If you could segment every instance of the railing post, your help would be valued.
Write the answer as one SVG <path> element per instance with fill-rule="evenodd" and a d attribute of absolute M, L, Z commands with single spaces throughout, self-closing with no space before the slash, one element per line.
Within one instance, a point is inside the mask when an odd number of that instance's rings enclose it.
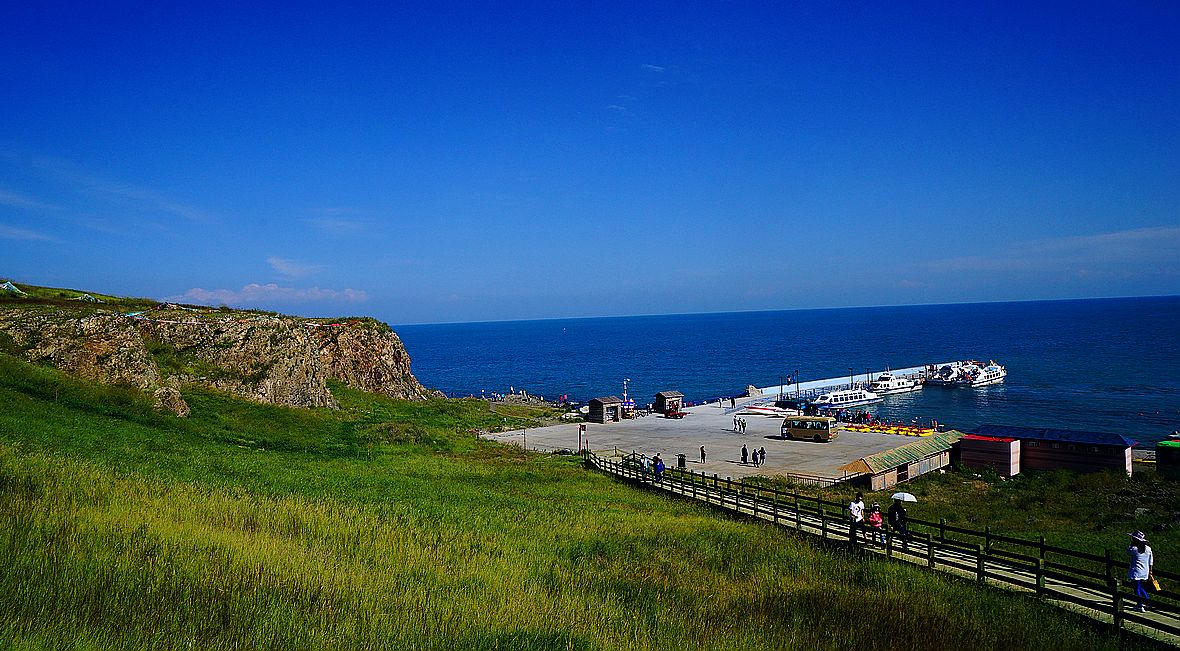
<path fill-rule="evenodd" d="M 936 567 L 934 542 L 933 541 L 933 534 L 928 532 L 924 535 L 926 536 L 927 550 L 927 559 L 928 567 L 932 569 Z"/>
<path fill-rule="evenodd" d="M 821 522 L 821 540 L 826 541 L 827 537 L 827 524 L 826 513 L 821 507 L 819 511 L 820 518 Z"/>
<path fill-rule="evenodd" d="M 990 524 L 985 527 L 985 539 L 984 548 L 986 553 L 990 554 L 991 543 L 991 539 Z"/>
<path fill-rule="evenodd" d="M 940 546 L 945 546 L 945 530 L 946 522 L 945 518 L 940 518 L 939 523 L 939 540 Z"/>
<path fill-rule="evenodd" d="M 1113 622 L 1116 630 L 1122 630 L 1124 623 L 1124 611 L 1123 596 L 1119 589 L 1118 582 L 1113 580 L 1108 583 L 1110 588 L 1112 597 L 1112 606 Z"/>
<path fill-rule="evenodd" d="M 698 490 L 697 483 L 695 480 L 695 471 L 690 471 L 690 480 L 692 483 L 692 495 L 694 500 L 698 499 Z"/>
<path fill-rule="evenodd" d="M 773 523 L 778 526 L 779 520 L 779 504 L 777 500 L 776 500 L 772 502 L 772 511 Z"/>
<path fill-rule="evenodd" d="M 1039 535 L 1039 556 L 1042 560 L 1046 558 L 1046 546 L 1045 539 L 1044 535 Z"/>
<path fill-rule="evenodd" d="M 893 530 L 889 530 L 885 532 L 886 538 L 886 554 L 890 559 L 893 555 Z"/>
<path fill-rule="evenodd" d="M 984 582 L 986 577 L 985 564 L 985 547 L 981 544 L 976 544 L 977 564 L 977 582 L 982 583 Z"/>
<path fill-rule="evenodd" d="M 794 499 L 795 523 L 795 527 L 796 531 L 800 530 L 801 526 L 801 522 L 800 505 L 798 496 L 796 495 Z"/>
<path fill-rule="evenodd" d="M 1036 596 L 1043 596 L 1045 593 L 1045 562 L 1043 558 L 1037 560 L 1035 568 L 1036 580 Z"/>
<path fill-rule="evenodd" d="M 1114 579 L 1113 572 L 1113 561 L 1111 551 L 1109 548 L 1105 548 L 1105 575 L 1108 582 L 1112 581 Z"/>

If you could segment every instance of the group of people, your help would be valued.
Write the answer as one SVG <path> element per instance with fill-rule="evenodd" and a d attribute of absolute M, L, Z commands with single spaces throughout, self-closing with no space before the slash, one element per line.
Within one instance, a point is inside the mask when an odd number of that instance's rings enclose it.
<path fill-rule="evenodd" d="M 733 431 L 740 433 L 744 433 L 746 429 L 746 423 L 745 419 L 734 416 L 733 419 Z"/>
<path fill-rule="evenodd" d="M 752 451 L 752 456 L 746 445 L 743 445 L 741 452 L 741 463 L 745 465 L 752 462 L 755 467 L 761 466 L 765 463 L 766 455 L 766 451 L 764 447 Z"/>
<path fill-rule="evenodd" d="M 1152 573 L 1154 557 L 1145 535 L 1140 529 L 1128 534 L 1132 543 L 1127 549 L 1129 559 L 1128 580 L 1133 588 L 1137 603 L 1134 609 L 1139 612 L 1147 611 L 1146 602 L 1150 599 L 1149 586 L 1159 589 Z M 878 503 L 874 502 L 867 510 L 862 493 L 858 492 L 848 507 L 850 541 L 857 541 L 867 536 L 870 543 L 884 546 L 886 541 L 884 525 L 886 520 Z M 900 538 L 904 550 L 908 550 L 910 534 L 908 530 L 908 515 L 901 499 L 895 499 L 887 514 L 888 529 Z"/>
<path fill-rule="evenodd" d="M 878 503 L 874 502 L 867 512 L 862 493 L 858 492 L 848 508 L 849 518 L 849 540 L 856 541 L 867 535 L 873 544 L 884 546 L 886 541 L 885 528 L 885 518 Z M 902 540 L 903 549 L 908 549 L 909 536 L 908 525 L 908 514 L 901 499 L 896 499 L 888 511 L 888 522 L 890 530 Z"/>

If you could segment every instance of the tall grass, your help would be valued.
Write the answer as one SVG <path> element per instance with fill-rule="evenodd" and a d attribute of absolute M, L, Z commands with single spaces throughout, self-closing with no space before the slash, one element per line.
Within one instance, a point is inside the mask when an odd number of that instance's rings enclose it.
<path fill-rule="evenodd" d="M 572 458 L 531 455 L 475 440 L 466 426 L 500 418 L 465 402 L 404 403 L 342 392 L 342 412 L 293 412 L 252 405 L 210 392 L 189 396 L 195 415 L 187 423 L 156 416 L 134 400 L 117 409 L 87 401 L 88 386 L 71 386 L 54 401 L 33 379 L 72 382 L 47 371 L 17 365 L 9 368 L 27 378 L 0 378 L 0 383 L 0 566 L 0 648 L 241 648 L 550 649 L 645 648 L 705 649 L 953 648 L 1119 648 L 1118 640 L 1073 617 L 1029 599 L 972 585 L 910 567 L 823 550 L 769 526 L 725 517 L 584 471 Z M 418 425 L 430 440 L 361 445 L 367 428 L 386 419 Z"/>

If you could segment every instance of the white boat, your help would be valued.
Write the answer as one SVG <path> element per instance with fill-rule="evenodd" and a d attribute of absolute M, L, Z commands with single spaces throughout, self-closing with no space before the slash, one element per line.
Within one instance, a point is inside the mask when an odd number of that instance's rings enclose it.
<path fill-rule="evenodd" d="M 990 361 L 986 366 L 982 366 L 977 363 L 970 363 L 962 366 L 962 379 L 957 382 L 956 386 L 982 387 L 1002 383 L 1006 377 L 1007 372 L 1005 367 Z"/>
<path fill-rule="evenodd" d="M 987 364 L 972 360 L 942 365 L 936 369 L 928 366 L 926 383 L 937 386 L 960 387 L 982 387 L 1001 383 L 1007 375 L 1006 368 L 992 361 Z"/>
<path fill-rule="evenodd" d="M 782 408 L 771 405 L 747 405 L 738 413 L 745 415 L 762 415 L 776 417 L 782 417 L 800 415 L 800 410 Z"/>
<path fill-rule="evenodd" d="M 928 367 L 925 383 L 936 386 L 954 386 L 962 380 L 961 363 L 955 363 L 953 364 L 946 364 L 936 368 L 932 367 Z"/>
<path fill-rule="evenodd" d="M 903 393 L 919 390 L 922 388 L 921 382 L 910 378 L 894 376 L 891 372 L 883 372 L 869 386 L 870 391 L 880 396 Z"/>
<path fill-rule="evenodd" d="M 868 404 L 882 400 L 880 396 L 871 391 L 863 389 L 852 389 L 825 393 L 814 400 L 812 404 L 816 407 L 822 409 L 840 409 Z"/>

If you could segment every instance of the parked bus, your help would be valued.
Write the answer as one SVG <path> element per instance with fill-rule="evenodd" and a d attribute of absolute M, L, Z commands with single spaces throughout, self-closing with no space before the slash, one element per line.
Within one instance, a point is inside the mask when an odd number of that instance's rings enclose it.
<path fill-rule="evenodd" d="M 818 442 L 828 442 L 838 437 L 837 419 L 827 416 L 789 416 L 784 419 L 781 428 L 782 439 L 795 439 L 810 440 Z"/>

